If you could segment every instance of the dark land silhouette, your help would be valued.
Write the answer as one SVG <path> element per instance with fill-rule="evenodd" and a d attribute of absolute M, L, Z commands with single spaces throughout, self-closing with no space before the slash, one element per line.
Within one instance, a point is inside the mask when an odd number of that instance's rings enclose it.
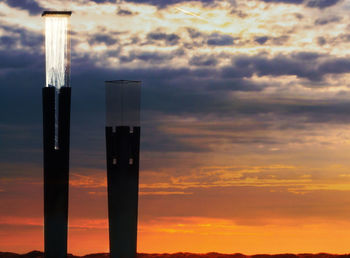
<path fill-rule="evenodd" d="M 137 254 L 137 258 L 350 258 L 350 254 L 342 254 L 340 255 L 323 253 L 313 254 L 306 253 L 300 254 L 282 254 L 270 255 L 266 254 L 248 255 L 244 255 L 239 253 L 233 254 L 222 254 L 213 252 L 204 254 L 185 253 L 179 252 L 180 253 L 167 254 L 169 253 L 159 254 L 147 254 L 141 253 Z M 0 252 L 0 258 L 43 258 L 45 253 L 38 251 L 34 251 L 24 254 L 19 254 L 7 252 Z M 110 257 L 108 253 L 98 253 L 94 254 L 90 254 L 82 256 L 76 256 L 68 253 L 68 258 L 108 258 Z"/>

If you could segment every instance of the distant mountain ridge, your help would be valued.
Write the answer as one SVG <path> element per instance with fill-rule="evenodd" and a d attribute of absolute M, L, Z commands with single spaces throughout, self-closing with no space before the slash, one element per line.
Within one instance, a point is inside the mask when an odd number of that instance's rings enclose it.
<path fill-rule="evenodd" d="M 213 252 L 204 254 L 185 253 L 179 252 L 180 253 L 166 254 L 168 253 L 160 254 L 147 254 L 139 253 L 137 257 L 140 258 L 350 258 L 350 254 L 345 254 L 339 255 L 323 253 L 315 254 L 311 254 L 307 253 L 303 254 L 282 254 L 270 255 L 266 254 L 248 255 L 244 255 L 239 253 L 233 254 L 222 254 Z M 44 256 L 43 252 L 37 251 L 32 251 L 26 254 L 19 254 L 7 252 L 0 252 L 0 258 L 43 258 Z M 95 254 L 90 254 L 82 256 L 76 256 L 68 253 L 68 258 L 109 258 L 109 253 L 97 253 Z"/>

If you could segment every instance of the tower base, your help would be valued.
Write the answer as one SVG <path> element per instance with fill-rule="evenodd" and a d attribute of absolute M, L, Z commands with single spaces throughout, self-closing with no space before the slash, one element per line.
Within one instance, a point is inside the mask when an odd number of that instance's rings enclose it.
<path fill-rule="evenodd" d="M 131 133 L 129 126 L 119 126 L 114 128 L 110 127 L 106 127 L 107 166 L 108 192 L 108 210 L 109 222 L 110 258 L 132 258 L 136 257 L 137 241 L 137 226 L 138 204 L 139 165 L 140 127 L 134 127 Z"/>

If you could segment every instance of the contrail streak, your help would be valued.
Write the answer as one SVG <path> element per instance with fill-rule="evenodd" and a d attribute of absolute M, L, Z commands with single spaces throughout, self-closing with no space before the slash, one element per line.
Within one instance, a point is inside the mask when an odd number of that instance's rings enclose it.
<path fill-rule="evenodd" d="M 175 7 L 175 9 L 176 9 L 188 15 L 189 15 L 193 16 L 202 20 L 204 20 L 208 22 L 209 21 L 196 14 L 191 12 L 178 7 Z"/>

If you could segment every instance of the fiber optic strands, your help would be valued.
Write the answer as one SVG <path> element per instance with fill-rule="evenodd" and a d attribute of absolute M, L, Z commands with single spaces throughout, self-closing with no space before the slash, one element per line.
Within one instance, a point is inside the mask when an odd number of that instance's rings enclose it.
<path fill-rule="evenodd" d="M 45 18 L 45 37 L 46 59 L 46 86 L 54 86 L 58 90 L 63 86 L 69 86 L 69 74 L 70 70 L 69 63 L 70 56 L 69 49 L 69 35 L 68 31 L 69 27 L 69 16 L 56 16 L 47 15 Z"/>

